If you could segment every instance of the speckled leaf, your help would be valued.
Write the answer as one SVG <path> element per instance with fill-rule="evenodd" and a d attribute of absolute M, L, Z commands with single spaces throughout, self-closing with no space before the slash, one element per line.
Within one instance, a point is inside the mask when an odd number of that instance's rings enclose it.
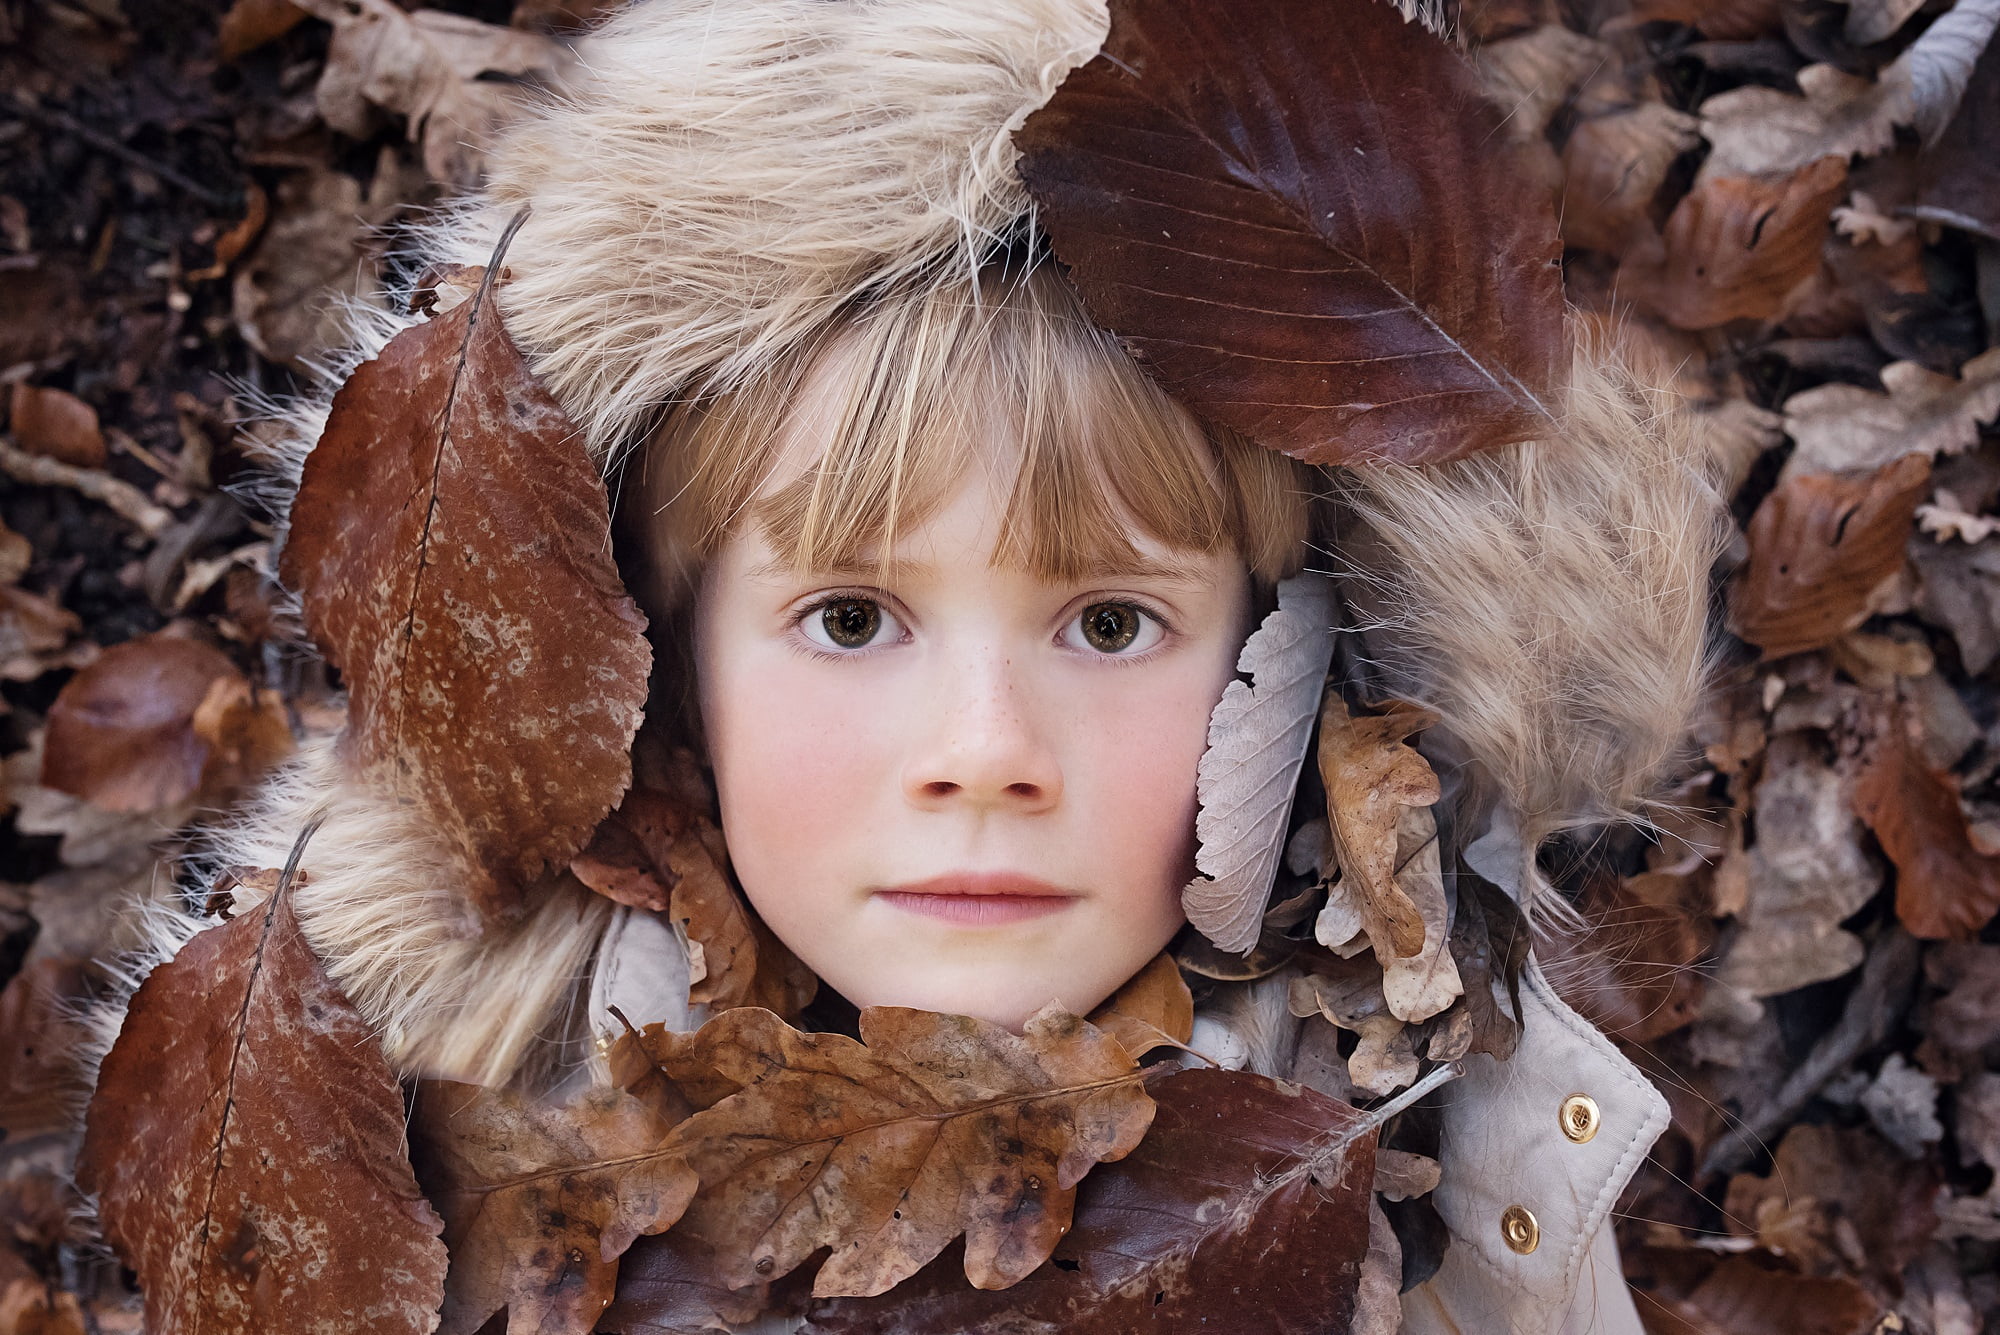
<path fill-rule="evenodd" d="M 285 892 L 254 911 L 198 934 L 174 958 L 155 969 L 133 997 L 121 1034 L 103 1064 L 78 1165 L 79 1182 L 98 1195 L 105 1236 L 139 1277 L 150 1335 L 352 1335 L 425 1335 L 435 1327 L 447 1264 L 440 1219 L 419 1191 L 406 1154 L 401 1092 L 371 1030 L 319 964 L 301 933 Z"/>
<path fill-rule="evenodd" d="M 1437 461 L 1552 433 L 1569 365 L 1553 198 L 1532 187 L 1466 59 L 1382 0 L 1264 0 L 1252 6 L 1190 5 L 1180 0 L 1112 0 L 1110 33 L 1101 55 L 1073 72 L 1017 134 L 1022 174 L 1053 244 L 1096 321 L 1122 336 L 1168 389 L 1197 412 L 1271 447 L 1317 463 Z"/>
<path fill-rule="evenodd" d="M 1287 823 L 1330 659 L 1333 639 L 1331 584 L 1324 576 L 1309 571 L 1279 584 L 1278 606 L 1244 645 L 1237 666 L 1252 682 L 1230 681 L 1210 718 L 1207 747 L 1198 767 L 1198 876 L 1182 890 L 1182 903 L 1189 920 L 1222 950 L 1242 953 L 1257 945 L 1262 916 L 1284 846 Z"/>
<path fill-rule="evenodd" d="M 578 430 L 530 371 L 502 326 L 497 305 L 484 289 L 446 314 L 403 332 L 353 373 L 333 402 L 325 431 L 305 465 L 280 569 L 286 583 L 300 591 L 309 629 L 349 687 L 351 720 L 344 744 L 350 762 L 423 808 L 442 838 L 462 854 L 472 897 L 488 915 L 505 918 L 520 912 L 525 884 L 576 855 L 630 782 L 630 744 L 642 716 L 651 657 L 642 615 L 624 590 L 610 555 L 607 495 Z"/>
<path fill-rule="evenodd" d="M 1197 1069 L 1175 1074 L 1152 1087 L 1159 1107 L 1151 1130 L 1130 1157 L 1094 1171 L 1079 1190 L 1074 1225 L 1055 1249 L 1053 1260 L 1003 1292 L 980 1292 L 963 1284 L 949 1254 L 883 1298 L 820 1303 L 809 1315 L 808 1335 L 995 1335 L 1058 1330 L 1070 1335 L 1125 1335 L 1132 1331 L 1254 1330 L 1271 1335 L 1311 1335 L 1347 1329 L 1368 1244 L 1368 1208 L 1374 1174 L 1375 1133 L 1367 1114 L 1323 1094 L 1243 1072 Z M 1255 1323 L 1245 1324 L 1246 1302 L 1254 1304 Z M 1244 1277 L 1255 1276 L 1255 1294 L 1245 1291 Z"/>

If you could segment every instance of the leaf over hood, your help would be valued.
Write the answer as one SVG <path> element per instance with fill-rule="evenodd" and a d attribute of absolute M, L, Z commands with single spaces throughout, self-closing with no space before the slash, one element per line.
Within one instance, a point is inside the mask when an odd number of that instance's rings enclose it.
<path fill-rule="evenodd" d="M 1551 433 L 1569 364 L 1552 199 L 1526 191 L 1472 69 L 1456 51 L 1379 0 L 1271 0 L 1252 6 L 1191 6 L 1176 0 L 1114 0 L 1103 54 L 1077 70 L 1017 134 L 1022 172 L 1043 223 L 1096 322 L 1120 334 L 1171 391 L 1201 415 L 1310 462 L 1435 461 Z"/>
<path fill-rule="evenodd" d="M 1246 952 L 1255 945 L 1284 844 L 1285 831 L 1332 650 L 1332 585 L 1325 576 L 1309 571 L 1280 583 L 1277 607 L 1243 646 L 1236 668 L 1252 682 L 1230 681 L 1210 718 L 1207 747 L 1198 767 L 1198 877 L 1183 888 L 1182 903 L 1189 920 L 1223 951 Z"/>
<path fill-rule="evenodd" d="M 325 972 L 302 936 L 286 890 L 253 911 L 196 935 L 174 958 L 155 969 L 132 998 L 120 1036 L 103 1062 L 78 1164 L 79 1182 L 98 1196 L 105 1235 L 137 1275 L 146 1300 L 146 1329 L 156 1335 L 347 1335 L 355 1331 L 428 1335 L 435 1323 L 447 1264 L 438 1217 L 418 1189 L 405 1150 L 402 1094 L 369 1027 Z"/>
<path fill-rule="evenodd" d="M 490 917 L 517 916 L 530 880 L 576 855 L 630 782 L 630 747 L 643 712 L 651 657 L 643 616 L 626 593 L 611 558 L 607 493 L 574 425 L 535 377 L 502 326 L 498 307 L 484 286 L 473 298 L 391 340 L 378 357 L 359 366 L 333 400 L 325 430 L 305 464 L 280 569 L 286 584 L 299 590 L 312 637 L 347 679 L 351 712 L 345 755 L 371 777 L 418 804 L 464 861 L 473 898 Z"/>

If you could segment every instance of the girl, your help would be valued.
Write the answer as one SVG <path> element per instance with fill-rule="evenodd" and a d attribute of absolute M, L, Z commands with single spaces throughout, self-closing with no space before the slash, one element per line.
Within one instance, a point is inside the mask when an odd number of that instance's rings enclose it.
<path fill-rule="evenodd" d="M 512 333 L 621 489 L 619 555 L 649 613 L 660 667 L 649 725 L 696 749 L 711 769 L 728 861 L 761 921 L 841 999 L 967 1013 L 1015 1027 L 1049 1000 L 1086 1014 L 1184 931 L 1179 894 L 1194 870 L 1197 778 L 1211 713 L 1278 584 L 1332 543 L 1352 599 L 1379 614 L 1342 661 L 1444 715 L 1426 744 L 1450 775 L 1443 837 L 1526 906 L 1536 894 L 1533 848 L 1550 832 L 1633 808 L 1678 739 L 1697 692 L 1713 511 L 1693 447 L 1669 407 L 1602 350 L 1580 356 L 1562 437 L 1429 470 L 1321 472 L 1194 421 L 1091 321 L 1035 246 L 1009 134 L 1104 37 L 1105 11 L 1088 0 L 963 7 L 948 0 L 744 0 L 727 7 L 649 0 L 588 38 L 570 85 L 495 149 L 491 183 L 427 238 L 428 259 L 478 265 L 523 203 L 532 207 L 495 294 Z M 481 929 L 467 918 L 451 858 L 411 810 L 347 774 L 329 741 L 310 746 L 213 845 L 217 866 L 280 867 L 307 819 L 319 816 L 293 903 L 312 946 L 379 1035 L 397 1074 L 557 1089 L 601 1078 L 592 1045 L 630 1021 L 699 1025 L 688 940 L 673 922 L 559 880 L 516 926 Z M 1452 1236 L 1440 1270 L 1400 1296 L 1405 1331 L 1638 1331 L 1606 1218 L 1667 1116 L 1664 1101 L 1607 1041 L 1554 996 L 1531 962 L 1522 980 L 1520 1046 L 1508 1062 L 1477 1056 L 1444 1092 L 1437 1208 Z M 1208 994 L 1191 1046 L 1226 1065 L 1321 1082 L 1280 973 Z M 281 514 L 320 425 L 308 412 L 273 474 Z M 385 321 L 352 350 L 361 361 L 399 326 Z M 1396 1327 L 1393 1297 L 1370 1327 Z"/>

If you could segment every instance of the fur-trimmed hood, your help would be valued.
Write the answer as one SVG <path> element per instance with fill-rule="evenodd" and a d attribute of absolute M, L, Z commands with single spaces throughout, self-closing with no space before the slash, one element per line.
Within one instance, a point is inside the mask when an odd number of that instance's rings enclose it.
<path fill-rule="evenodd" d="M 1016 3 L 644 0 L 582 40 L 568 80 L 492 148 L 489 184 L 423 230 L 416 264 L 484 264 L 507 221 L 528 206 L 497 296 L 513 338 L 571 417 L 608 478 L 675 395 L 743 382 L 858 296 L 887 283 L 959 282 L 1031 209 L 1015 173 L 1011 132 L 1099 47 L 1108 23 L 1102 0 L 1020 0 Z M 1705 583 L 1720 531 L 1700 449 L 1674 405 L 1603 343 L 1583 342 L 1559 436 L 1423 470 L 1355 467 L 1333 476 L 1351 522 L 1331 559 L 1375 619 L 1361 639 L 1380 688 L 1439 709 L 1438 754 L 1452 759 L 1469 832 L 1500 812 L 1505 879 L 1534 888 L 1531 848 L 1549 832 L 1643 810 L 1651 783 L 1678 747 L 1704 675 Z M 630 952 L 670 961 L 675 945 L 626 910 L 584 892 L 558 892 L 514 925 L 480 929 L 453 890 L 450 858 L 415 816 L 344 773 L 330 742 L 308 745 L 206 844 L 210 868 L 280 866 L 312 813 L 321 813 L 294 904 L 307 936 L 345 992 L 378 1029 L 398 1073 L 500 1083 L 535 1049 L 588 1052 L 588 1003 Z M 271 454 L 262 497 L 281 526 L 336 383 L 411 320 L 362 312 L 350 346 L 329 355 L 326 396 L 296 406 Z M 185 914 L 158 921 L 156 958 L 168 957 L 203 921 Z M 674 973 L 661 965 L 650 1019 L 670 1019 Z"/>

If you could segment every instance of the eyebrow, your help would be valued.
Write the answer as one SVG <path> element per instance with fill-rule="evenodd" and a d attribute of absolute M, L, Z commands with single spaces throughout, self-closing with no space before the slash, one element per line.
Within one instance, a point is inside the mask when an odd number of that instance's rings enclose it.
<path fill-rule="evenodd" d="M 1210 582 L 1211 572 L 1195 561 L 1142 555 L 1135 560 L 1097 564 L 1082 571 L 1074 582 L 1085 583 L 1125 578 L 1155 581 L 1185 586 L 1198 586 Z M 758 563 L 749 569 L 747 577 L 756 581 L 781 582 L 795 579 L 842 578 L 864 579 L 880 576 L 881 565 L 864 562 L 842 562 L 801 572 L 789 561 L 779 557 Z M 896 564 L 900 571 L 921 578 L 933 569 L 927 563 L 903 561 Z"/>

